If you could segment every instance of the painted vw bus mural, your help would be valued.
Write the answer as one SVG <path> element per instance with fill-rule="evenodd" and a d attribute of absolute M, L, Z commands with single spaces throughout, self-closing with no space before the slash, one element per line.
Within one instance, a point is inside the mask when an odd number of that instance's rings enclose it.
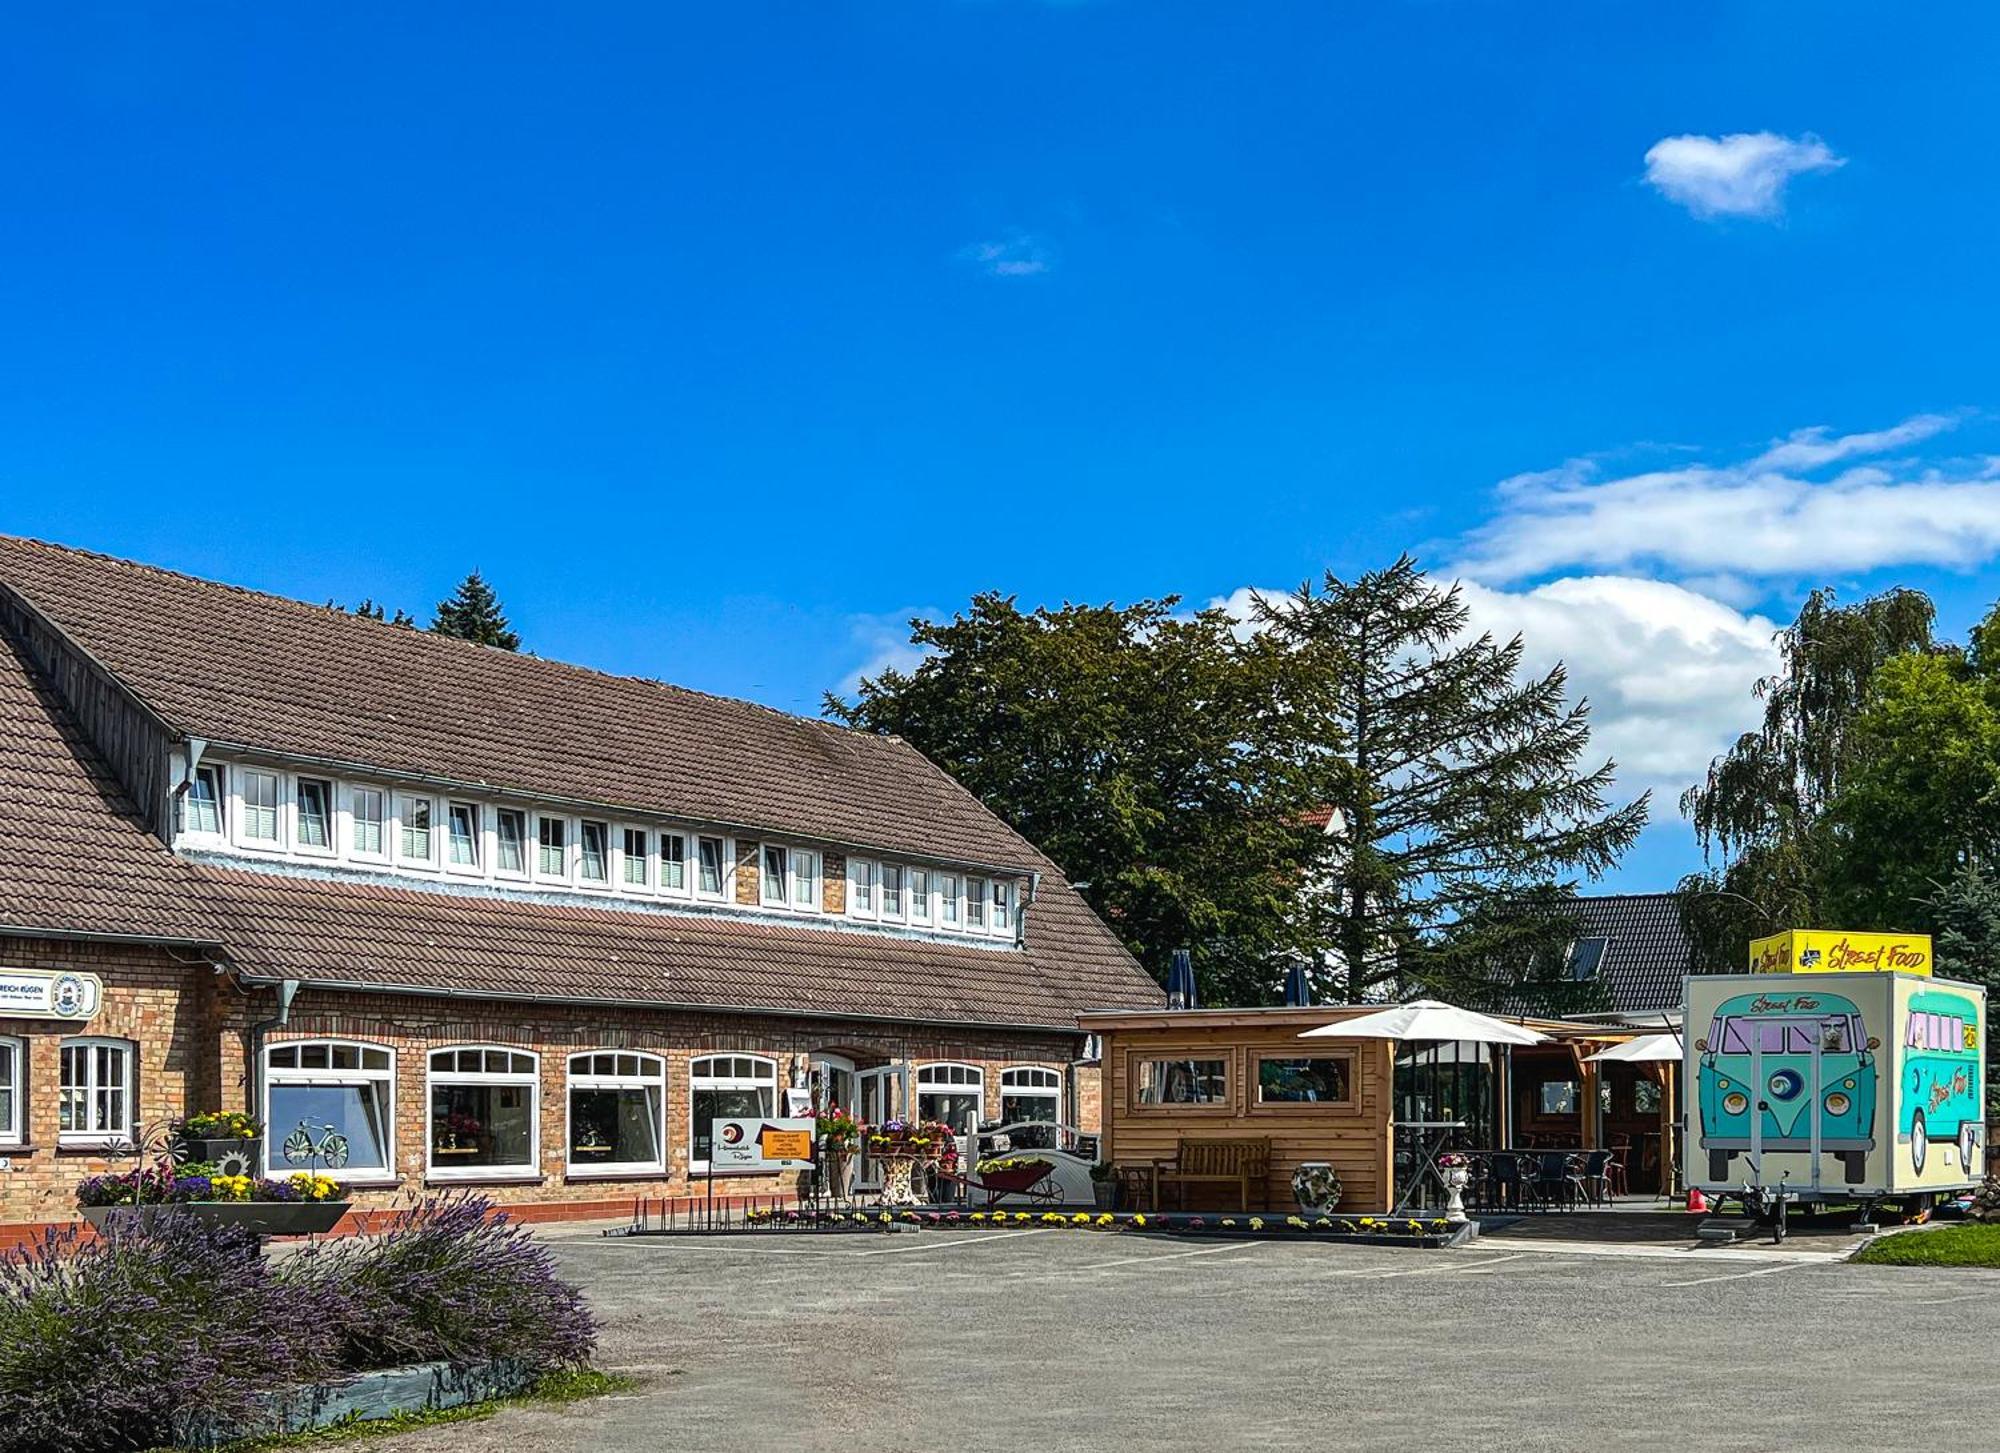
<path fill-rule="evenodd" d="M 1920 1177 L 1927 1171 L 1934 1142 L 1956 1142 L 1957 1167 L 1970 1174 L 1982 1145 L 1984 1132 L 1978 1006 L 1968 997 L 1938 988 L 1927 988 L 1911 994 L 1904 1034 L 1898 1144 L 1907 1148 L 1911 1169 Z"/>
<path fill-rule="evenodd" d="M 1729 1181 L 1736 1155 L 1768 1152 L 1836 1155 L 1848 1185 L 1861 1185 L 1875 1143 L 1879 1039 L 1870 1036 L 1860 1007 L 1848 996 L 1826 993 L 1774 993 L 1764 989 L 1727 998 L 1716 1007 L 1705 1035 L 1696 1042 L 1700 1145 L 1707 1155 L 1710 1181 Z"/>

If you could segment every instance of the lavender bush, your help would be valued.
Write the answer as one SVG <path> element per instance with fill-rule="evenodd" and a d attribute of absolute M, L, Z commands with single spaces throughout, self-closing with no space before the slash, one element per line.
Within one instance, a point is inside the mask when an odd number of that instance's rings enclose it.
<path fill-rule="evenodd" d="M 481 1197 L 435 1197 L 399 1214 L 388 1232 L 375 1239 L 320 1242 L 284 1264 L 279 1276 L 307 1302 L 325 1309 L 334 1319 L 343 1364 L 356 1370 L 432 1360 L 465 1361 L 508 1360 L 542 1371 L 585 1366 L 594 1349 L 597 1327 L 579 1292 L 558 1278 L 551 1253 L 522 1227 L 494 1214 L 493 1204 Z"/>
<path fill-rule="evenodd" d="M 233 1421 L 247 1414 L 260 1394 L 287 1383 L 318 1381 L 336 1374 L 336 1343 L 322 1309 L 295 1300 L 300 1290 L 281 1287 L 247 1230 L 207 1224 L 185 1215 L 165 1215 L 147 1224 L 114 1224 L 86 1245 L 73 1230 L 51 1234 L 33 1252 L 0 1262 L 0 1450 L 128 1450 L 170 1444 L 198 1418 Z"/>

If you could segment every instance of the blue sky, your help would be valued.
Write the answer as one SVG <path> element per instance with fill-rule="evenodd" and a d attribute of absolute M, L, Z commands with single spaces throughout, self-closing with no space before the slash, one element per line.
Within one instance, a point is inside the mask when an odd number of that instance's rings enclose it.
<path fill-rule="evenodd" d="M 2000 113 L 1987 100 L 1998 21 L 1986 6 L 1739 5 L 1229 4 L 1143 0 L 820 0 L 727 6 L 57 7 L 15 16 L 0 67 L 0 526 L 312 599 L 376 597 L 422 614 L 470 566 L 489 574 L 533 649 L 803 710 L 892 647 L 896 621 L 994 587 L 1036 602 L 1178 593 L 1198 602 L 1385 563 L 1404 548 L 1467 578 L 1481 620 L 1571 662 L 1633 784 L 1659 788 L 1655 828 L 1618 883 L 1663 887 L 1692 857 L 1670 795 L 1748 720 L 1769 631 L 1812 584 L 1925 586 L 1956 631 L 2000 593 L 1994 279 Z"/>

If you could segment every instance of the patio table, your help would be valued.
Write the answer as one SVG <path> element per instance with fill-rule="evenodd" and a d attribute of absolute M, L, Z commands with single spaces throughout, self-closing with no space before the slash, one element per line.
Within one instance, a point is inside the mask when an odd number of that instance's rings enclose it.
<path fill-rule="evenodd" d="M 1445 1150 L 1450 1132 L 1465 1129 L 1466 1121 L 1397 1120 L 1392 1123 L 1396 1132 L 1410 1132 L 1407 1137 L 1412 1171 L 1405 1184 L 1398 1187 L 1398 1196 L 1390 1214 L 1401 1215 L 1417 1202 L 1427 1183 L 1435 1188 L 1438 1196 L 1437 1204 L 1442 1205 L 1448 1200 L 1448 1191 L 1436 1160 Z"/>

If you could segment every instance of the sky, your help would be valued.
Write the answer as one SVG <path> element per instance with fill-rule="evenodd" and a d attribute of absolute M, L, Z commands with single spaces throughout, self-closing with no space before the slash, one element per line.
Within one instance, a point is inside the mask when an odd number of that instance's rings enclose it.
<path fill-rule="evenodd" d="M 1654 791 L 1654 824 L 1607 886 L 1663 889 L 1699 858 L 1674 799 L 1757 713 L 1750 689 L 1807 589 L 1925 588 L 1956 635 L 2000 596 L 2000 300 L 2000 111 L 1989 100 L 2000 15 L 1978 4 L 1523 5 L 1492 1 L 750 0 L 735 5 L 48 6 L 11 16 L 0 91 L 0 527 L 311 600 L 381 600 L 422 617 L 472 567 L 492 580 L 531 650 L 803 711 L 903 651 L 904 623 L 997 589 L 1032 605 L 1176 595 L 1195 605 L 1386 565 L 1404 550 L 1464 588 L 1477 622 L 1568 668 L 1627 792 Z"/>

